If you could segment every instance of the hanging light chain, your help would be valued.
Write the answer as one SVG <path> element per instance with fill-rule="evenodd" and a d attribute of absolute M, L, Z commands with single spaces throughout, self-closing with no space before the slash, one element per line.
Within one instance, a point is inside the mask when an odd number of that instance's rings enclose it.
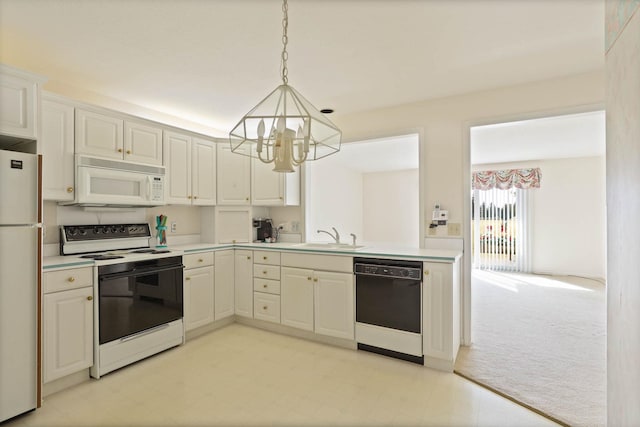
<path fill-rule="evenodd" d="M 283 22 L 282 20 L 283 33 L 282 37 L 283 49 L 281 57 L 282 67 L 282 79 L 285 86 L 288 82 L 288 70 L 287 66 L 288 52 L 287 53 L 288 36 L 287 32 L 288 28 L 288 5 L 287 0 L 283 0 L 283 4 L 282 8 L 283 14 Z"/>

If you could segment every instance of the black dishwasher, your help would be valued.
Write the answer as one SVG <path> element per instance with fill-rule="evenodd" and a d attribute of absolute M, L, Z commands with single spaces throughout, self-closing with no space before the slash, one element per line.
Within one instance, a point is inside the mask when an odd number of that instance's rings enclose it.
<path fill-rule="evenodd" d="M 422 363 L 422 317 L 421 313 L 422 303 L 422 262 L 390 259 L 354 258 L 354 270 L 356 285 L 356 340 L 360 349 L 376 352 L 391 356 Z"/>

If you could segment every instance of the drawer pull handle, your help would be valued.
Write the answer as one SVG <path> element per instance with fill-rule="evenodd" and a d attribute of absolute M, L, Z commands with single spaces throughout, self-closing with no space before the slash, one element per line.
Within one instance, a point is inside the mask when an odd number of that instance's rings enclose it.
<path fill-rule="evenodd" d="M 267 275 L 267 271 L 263 271 L 263 274 L 266 275 Z"/>
<path fill-rule="evenodd" d="M 94 300 L 93 299 L 93 296 L 87 296 L 87 300 L 90 301 Z"/>
<path fill-rule="evenodd" d="M 67 190 L 66 188 L 67 193 L 72 193 L 74 191 L 73 188 L 74 187 L 67 187 Z"/>
<path fill-rule="evenodd" d="M 68 282 L 72 283 L 75 282 L 75 278 L 72 276 L 68 278 Z"/>

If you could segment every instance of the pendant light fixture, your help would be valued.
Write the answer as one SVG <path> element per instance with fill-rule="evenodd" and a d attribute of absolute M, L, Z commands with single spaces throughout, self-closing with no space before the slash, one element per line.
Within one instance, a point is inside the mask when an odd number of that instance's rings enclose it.
<path fill-rule="evenodd" d="M 288 2 L 284 0 L 282 8 L 283 14 L 283 33 L 282 37 L 283 49 L 281 55 L 281 69 L 282 83 L 242 118 L 229 134 L 232 152 L 257 158 L 264 163 L 273 163 L 275 172 L 294 172 L 294 166 L 298 166 L 308 160 L 316 160 L 340 151 L 341 132 L 327 117 L 318 110 L 288 83 L 287 53 L 288 33 Z"/>

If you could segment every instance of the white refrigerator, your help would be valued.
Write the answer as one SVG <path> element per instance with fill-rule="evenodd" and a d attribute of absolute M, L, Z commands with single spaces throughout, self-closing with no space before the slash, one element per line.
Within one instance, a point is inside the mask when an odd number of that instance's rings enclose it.
<path fill-rule="evenodd" d="M 0 422 L 36 408 L 38 388 L 38 291 L 40 271 L 39 237 L 41 230 L 38 157 L 33 154 L 0 150 Z"/>

